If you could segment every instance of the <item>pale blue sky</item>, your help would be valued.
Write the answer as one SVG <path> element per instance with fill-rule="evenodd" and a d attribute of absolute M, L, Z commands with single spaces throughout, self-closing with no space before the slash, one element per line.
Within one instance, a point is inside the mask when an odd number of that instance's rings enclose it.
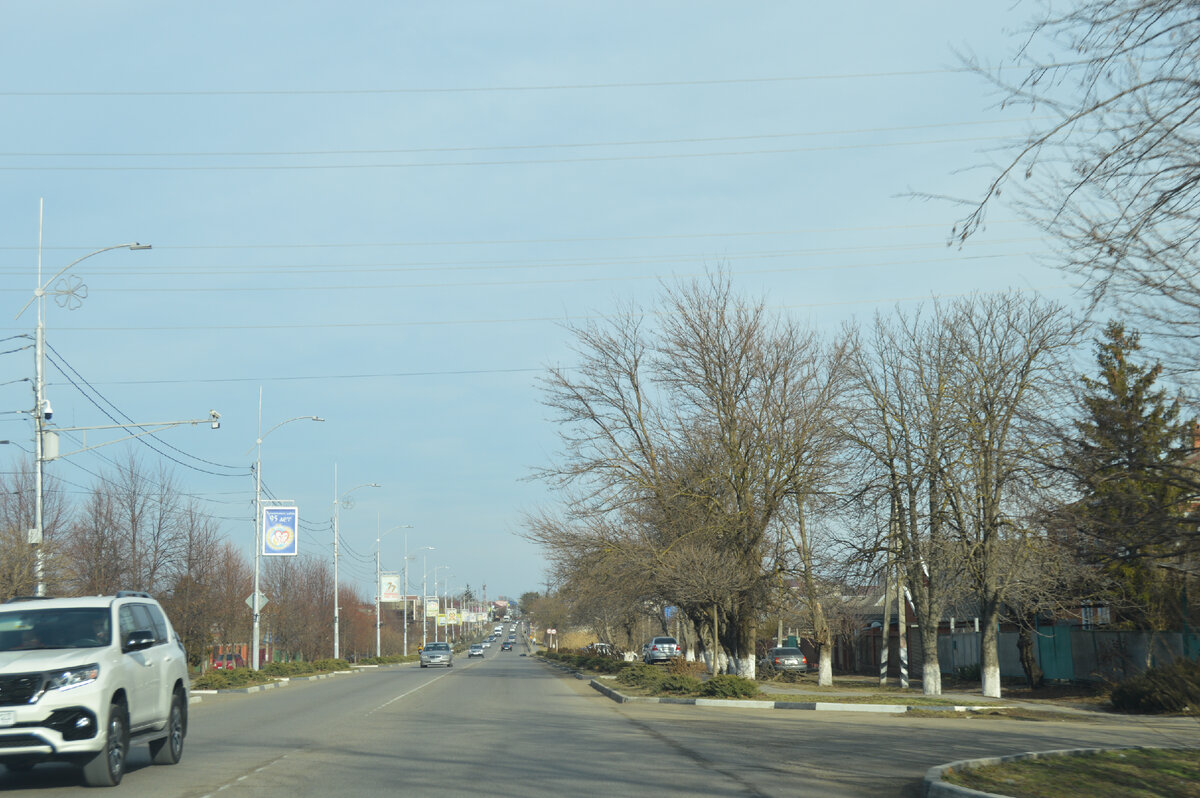
<path fill-rule="evenodd" d="M 1031 123 L 1026 109 L 1002 110 L 982 79 L 961 71 L 956 50 L 996 62 L 1011 50 L 1029 7 L 987 3 L 405 2 L 80 2 L 4 3 L 0 45 L 0 298 L 5 336 L 33 331 L 33 314 L 10 320 L 35 288 L 39 198 L 46 198 L 44 268 L 48 275 L 92 249 L 132 240 L 152 243 L 152 252 L 106 252 L 77 268 L 90 294 L 78 311 L 48 306 L 48 342 L 105 397 L 138 422 L 190 418 L 220 410 L 223 429 L 183 428 L 163 436 L 186 453 L 244 471 L 252 460 L 261 385 L 264 429 L 291 416 L 317 414 L 328 422 L 282 427 L 264 443 L 263 478 L 275 494 L 300 503 L 305 550 L 330 555 L 334 463 L 343 489 L 374 481 L 342 515 L 343 576 L 371 596 L 375 529 L 410 523 L 409 549 L 435 545 L 428 562 L 451 572 L 450 584 L 512 595 L 544 584 L 540 552 L 517 536 L 522 514 L 551 500 L 540 484 L 522 480 L 558 447 L 534 382 L 546 364 L 571 364 L 563 322 L 606 315 L 621 301 L 653 302 L 660 283 L 721 264 L 743 292 L 826 330 L 913 298 L 1016 287 L 1070 302 L 1064 278 L 1036 261 L 1047 246 L 1000 205 L 986 231 L 962 250 L 945 246 L 958 208 L 905 198 L 909 191 L 977 197 L 990 172 L 970 169 Z M 178 481 L 222 518 L 225 532 L 250 550 L 253 481 L 176 467 Z M 63 425 L 109 423 L 53 369 L 49 396 Z M 51 464 L 72 491 L 85 488 L 118 446 Z M 33 403 L 27 382 L 0 387 L 0 411 L 24 410 Z M 32 375 L 32 354 L 4 355 L 2 383 Z M 29 418 L 0 414 L 0 438 L 31 438 Z M 400 568 L 403 539 L 393 533 L 382 546 L 384 568 Z"/>

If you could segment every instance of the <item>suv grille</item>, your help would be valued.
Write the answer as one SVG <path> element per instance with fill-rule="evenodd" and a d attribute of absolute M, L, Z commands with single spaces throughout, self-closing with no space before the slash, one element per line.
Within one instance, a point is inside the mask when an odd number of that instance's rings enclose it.
<path fill-rule="evenodd" d="M 20 674 L 0 676 L 0 706 L 8 706 L 25 705 L 33 702 L 40 693 L 43 683 L 43 674 L 39 673 Z"/>

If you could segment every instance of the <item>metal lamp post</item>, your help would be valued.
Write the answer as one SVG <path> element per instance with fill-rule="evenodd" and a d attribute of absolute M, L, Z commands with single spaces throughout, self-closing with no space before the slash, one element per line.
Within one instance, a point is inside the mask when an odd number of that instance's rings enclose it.
<path fill-rule="evenodd" d="M 391 532 L 401 529 L 411 529 L 412 525 L 397 525 L 381 533 L 377 533 L 376 546 L 376 567 L 375 590 L 376 628 L 376 657 L 381 657 L 381 589 L 380 540 Z"/>
<path fill-rule="evenodd" d="M 253 618 L 252 647 L 252 668 L 257 671 L 260 666 L 260 592 L 262 515 L 261 478 L 261 448 L 263 441 L 270 433 L 287 424 L 297 421 L 306 420 L 324 422 L 323 418 L 316 416 L 297 416 L 278 423 L 265 433 L 261 432 L 262 426 L 262 390 L 260 386 L 258 424 L 259 433 L 256 442 L 256 454 L 255 475 L 256 479 L 255 516 L 254 522 L 255 528 L 254 575 L 253 593 L 251 599 Z"/>
<path fill-rule="evenodd" d="M 409 584 L 408 575 L 408 564 L 409 560 L 415 558 L 415 554 L 409 556 L 407 546 L 407 534 L 405 540 L 404 579 L 405 607 L 404 640 L 403 638 L 403 653 L 405 657 L 407 654 L 409 617 L 407 612 Z M 436 549 L 433 546 L 426 546 L 418 551 L 431 551 Z M 422 608 L 423 626 L 424 628 L 424 608 Z M 424 596 L 422 596 L 422 603 L 424 600 Z"/>
<path fill-rule="evenodd" d="M 376 488 L 381 487 L 378 483 L 364 483 L 348 490 L 341 494 L 338 493 L 337 472 L 337 465 L 334 464 L 334 491 L 333 508 L 334 512 L 333 523 L 334 530 L 333 561 L 334 616 L 333 623 L 333 659 L 340 659 L 340 620 L 338 558 L 340 537 L 339 532 L 340 507 L 354 491 L 366 487 Z"/>
<path fill-rule="evenodd" d="M 44 557 L 42 549 L 44 518 L 43 480 L 45 423 L 51 413 L 45 394 L 44 365 L 45 353 L 45 295 L 54 295 L 61 306 L 76 309 L 86 295 L 86 287 L 80 282 L 62 285 L 51 291 L 47 288 L 78 263 L 99 254 L 117 249 L 150 250 L 152 245 L 133 242 L 101 248 L 76 259 L 43 282 L 42 277 L 42 258 L 41 223 L 39 219 L 39 241 L 37 271 L 37 286 L 32 297 L 13 318 L 18 319 L 32 303 L 37 302 L 37 322 L 35 334 L 35 378 L 34 382 L 35 402 L 33 413 L 35 424 L 35 511 L 34 528 L 29 531 L 28 540 L 35 550 L 35 595 L 45 596 L 44 571 Z"/>

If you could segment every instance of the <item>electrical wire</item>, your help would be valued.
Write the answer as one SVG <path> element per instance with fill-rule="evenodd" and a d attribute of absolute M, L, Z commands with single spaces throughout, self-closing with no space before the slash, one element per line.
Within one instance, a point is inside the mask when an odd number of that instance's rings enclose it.
<path fill-rule="evenodd" d="M 144 426 L 140 426 L 103 396 L 97 389 L 81 377 L 75 369 L 51 346 L 47 344 L 47 358 L 76 389 L 106 417 L 132 435 L 136 434 L 134 430 L 144 430 Z M 151 445 L 147 438 L 155 440 L 171 449 L 200 462 L 232 470 L 237 467 L 212 462 L 186 452 L 162 441 L 157 435 L 150 434 L 133 438 L 133 440 L 145 446 L 162 457 L 188 469 L 214 476 L 229 477 L 241 477 L 249 475 L 243 470 L 232 474 L 222 473 L 202 468 L 183 461 Z M 92 393 L 104 401 L 119 415 L 125 419 L 125 424 L 121 421 L 94 398 Z M 88 390 L 84 390 L 72 377 L 72 374 L 87 386 Z"/>
<path fill-rule="evenodd" d="M 489 93 L 513 93 L 555 91 L 574 91 L 713 86 L 728 86 L 911 77 L 934 75 L 978 74 L 978 69 L 972 66 L 919 70 L 901 70 L 853 73 L 682 80 L 557 84 L 542 84 L 507 86 L 386 88 L 362 89 L 318 89 L 144 90 L 0 91 L 0 96 L 23 97 L 154 97 L 177 96 L 327 96 Z M 1026 72 L 1029 68 L 1012 65 L 998 69 Z M 1051 64 L 1043 68 L 1052 68 L 1076 63 Z"/>

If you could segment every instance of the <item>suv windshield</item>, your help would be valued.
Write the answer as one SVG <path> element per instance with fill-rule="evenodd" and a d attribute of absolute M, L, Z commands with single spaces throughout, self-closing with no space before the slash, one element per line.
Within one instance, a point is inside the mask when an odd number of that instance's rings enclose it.
<path fill-rule="evenodd" d="M 103 607 L 56 609 L 37 609 L 24 607 L 20 609 L 0 611 L 0 651 L 10 651 L 101 647 L 109 645 L 111 637 L 109 608 Z"/>

